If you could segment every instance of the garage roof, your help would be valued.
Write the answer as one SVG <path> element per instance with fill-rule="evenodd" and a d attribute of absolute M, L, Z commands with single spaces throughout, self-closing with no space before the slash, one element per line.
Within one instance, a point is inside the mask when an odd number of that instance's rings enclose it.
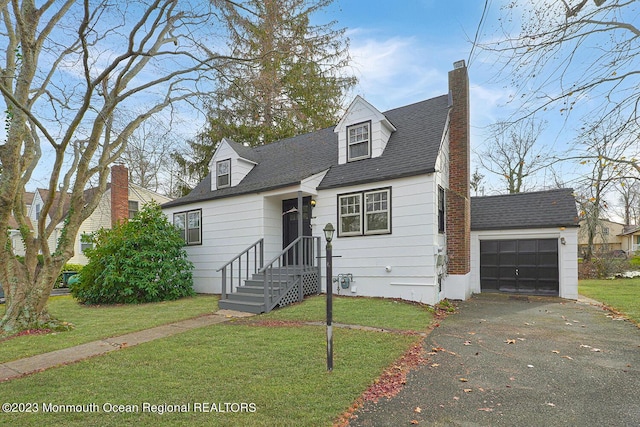
<path fill-rule="evenodd" d="M 471 197 L 471 230 L 478 230 L 518 229 L 533 228 L 566 227 L 578 227 L 578 218 L 575 199 L 572 188 L 545 191 L 481 197 Z"/>

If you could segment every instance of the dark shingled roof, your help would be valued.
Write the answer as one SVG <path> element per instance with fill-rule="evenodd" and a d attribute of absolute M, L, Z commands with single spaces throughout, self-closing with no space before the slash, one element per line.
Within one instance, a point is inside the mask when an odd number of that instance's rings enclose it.
<path fill-rule="evenodd" d="M 579 220 L 572 188 L 535 192 L 471 198 L 471 230 L 480 230 L 519 229 L 530 228 L 565 227 L 578 227 Z"/>
<path fill-rule="evenodd" d="M 258 163 L 237 186 L 211 191 L 211 173 L 186 196 L 164 204 L 163 207 L 179 206 L 196 202 L 270 190 L 300 183 L 304 179 L 320 172 L 330 169 L 318 188 L 331 188 L 434 172 L 436 160 L 448 115 L 448 95 L 431 99 L 395 109 L 383 113 L 390 122 L 396 127 L 397 131 L 393 132 L 383 154 L 378 158 L 362 160 L 338 166 L 338 139 L 333 127 L 294 137 L 254 148 L 245 147 L 231 141 L 230 145 L 240 156 Z"/>
<path fill-rule="evenodd" d="M 435 172 L 435 164 L 440 147 L 448 114 L 448 95 L 439 97 L 385 112 L 386 117 L 397 129 L 391 136 L 383 153 L 380 157 L 352 162 L 332 167 L 321 183 L 319 189 L 332 188 L 389 179 L 431 173 Z"/>

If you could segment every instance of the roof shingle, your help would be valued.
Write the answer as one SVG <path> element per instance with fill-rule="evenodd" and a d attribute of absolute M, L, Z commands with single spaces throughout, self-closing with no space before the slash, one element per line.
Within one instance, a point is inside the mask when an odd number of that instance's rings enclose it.
<path fill-rule="evenodd" d="M 523 229 L 528 228 L 569 227 L 578 227 L 578 216 L 573 189 L 566 188 L 546 191 L 493 196 L 477 197 L 471 197 L 471 230 Z"/>
<path fill-rule="evenodd" d="M 243 157 L 258 163 L 237 186 L 211 191 L 211 173 L 186 196 L 164 204 L 163 207 L 179 206 L 196 202 L 269 190 L 299 184 L 302 180 L 325 170 L 329 170 L 319 187 L 321 189 L 338 187 L 435 172 L 435 164 L 444 132 L 448 114 L 448 97 L 446 95 L 391 110 L 384 113 L 387 118 L 397 129 L 391 136 L 383 154 L 379 157 L 338 165 L 338 139 L 333 127 L 252 148 L 233 143 L 232 147 Z"/>

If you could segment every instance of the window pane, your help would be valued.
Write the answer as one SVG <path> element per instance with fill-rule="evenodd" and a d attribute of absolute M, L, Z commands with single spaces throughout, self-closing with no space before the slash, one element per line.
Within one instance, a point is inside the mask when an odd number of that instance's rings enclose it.
<path fill-rule="evenodd" d="M 368 150 L 368 142 L 362 142 L 364 143 L 359 143 L 350 145 L 349 148 L 349 158 L 354 159 L 352 158 L 364 157 L 369 155 Z"/>
<path fill-rule="evenodd" d="M 341 225 L 342 223 L 341 231 L 344 233 L 349 233 L 360 232 L 360 216 L 353 215 L 351 216 L 345 216 L 341 218 Z"/>
<path fill-rule="evenodd" d="M 199 210 L 194 212 L 189 212 L 189 221 L 188 228 L 199 228 L 200 226 L 200 214 Z"/>
<path fill-rule="evenodd" d="M 200 228 L 190 228 L 188 232 L 188 236 L 189 238 L 188 243 L 192 244 L 199 243 L 200 243 Z"/>
<path fill-rule="evenodd" d="M 385 213 L 379 213 L 367 214 L 367 231 L 388 231 L 388 215 L 385 211 Z"/>
<path fill-rule="evenodd" d="M 366 193 L 365 196 L 367 203 L 366 207 L 365 226 L 365 233 L 374 232 L 386 232 L 390 231 L 388 206 L 389 190 L 383 190 L 374 192 Z"/>
<path fill-rule="evenodd" d="M 178 230 L 179 231 L 182 238 L 182 239 L 186 241 L 185 224 L 185 216 L 184 212 L 179 214 L 174 214 L 174 225 Z"/>
<path fill-rule="evenodd" d="M 361 194 L 353 194 L 355 195 L 340 196 L 339 200 L 340 206 L 340 228 L 339 233 L 344 234 L 360 234 L 361 230 L 361 218 L 360 214 L 361 210 L 360 206 L 361 200 Z"/>

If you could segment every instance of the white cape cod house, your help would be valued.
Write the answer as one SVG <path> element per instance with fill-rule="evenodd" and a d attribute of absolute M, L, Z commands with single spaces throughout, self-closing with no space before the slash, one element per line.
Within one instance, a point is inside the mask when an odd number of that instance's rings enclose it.
<path fill-rule="evenodd" d="M 461 60 L 449 74 L 449 92 L 441 96 L 384 112 L 379 111 L 361 97 L 356 96 L 337 126 L 252 148 L 227 140 L 220 142 L 210 163 L 210 174 L 188 195 L 162 205 L 164 212 L 183 233 L 189 258 L 195 264 L 194 285 L 196 292 L 223 294 L 219 306 L 248 311 L 261 312 L 302 299 L 303 295 L 325 291 L 324 268 L 324 227 L 328 223 L 334 224 L 333 255 L 334 291 L 342 294 L 399 298 L 433 304 L 444 298 L 464 299 L 481 288 L 471 282 L 471 231 L 469 185 L 469 108 L 467 68 Z"/>

